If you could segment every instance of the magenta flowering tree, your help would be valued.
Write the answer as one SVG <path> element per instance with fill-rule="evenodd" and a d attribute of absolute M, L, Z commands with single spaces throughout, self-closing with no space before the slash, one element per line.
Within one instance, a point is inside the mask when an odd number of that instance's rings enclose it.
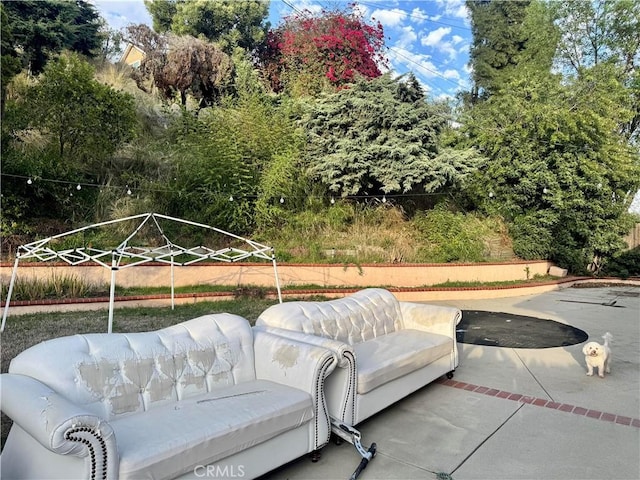
<path fill-rule="evenodd" d="M 387 62 L 383 52 L 385 44 L 382 24 L 369 25 L 361 16 L 351 5 L 344 10 L 324 11 L 316 15 L 306 11 L 286 18 L 281 26 L 269 32 L 261 56 L 265 76 L 272 89 L 277 92 L 287 88 L 293 93 L 311 94 L 328 89 L 339 89 L 359 78 L 375 78 L 380 76 Z"/>

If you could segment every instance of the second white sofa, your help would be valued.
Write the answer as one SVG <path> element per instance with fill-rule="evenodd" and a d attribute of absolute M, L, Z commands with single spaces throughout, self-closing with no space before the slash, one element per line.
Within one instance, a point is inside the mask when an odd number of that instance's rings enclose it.
<path fill-rule="evenodd" d="M 319 302 L 296 301 L 273 305 L 264 311 L 257 320 L 255 328 L 278 333 L 291 339 L 330 348 L 338 355 L 338 368 L 326 380 L 325 389 L 330 415 L 340 421 L 355 425 L 443 375 L 452 375 L 458 364 L 458 352 L 456 340 L 456 326 L 462 318 L 462 312 L 457 308 L 398 301 L 391 292 L 378 288 L 370 288 L 341 299 Z"/>

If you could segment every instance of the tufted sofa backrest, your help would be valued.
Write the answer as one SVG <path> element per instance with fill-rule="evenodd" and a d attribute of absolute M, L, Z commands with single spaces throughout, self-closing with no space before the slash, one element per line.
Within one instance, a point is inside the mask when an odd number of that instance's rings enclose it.
<path fill-rule="evenodd" d="M 306 333 L 333 339 L 353 345 L 389 333 L 402 329 L 402 320 L 399 302 L 392 293 L 383 289 L 371 288 L 362 290 L 344 298 L 334 300 L 318 302 L 301 301 L 287 302 L 271 306 L 264 311 L 255 324 L 282 328 Z"/>
<path fill-rule="evenodd" d="M 138 412 L 212 390 L 219 386 L 235 384 L 255 379 L 255 367 L 252 330 L 247 320 L 239 316 L 228 314 L 214 314 L 201 317 L 153 332 L 74 335 L 50 340 L 31 347 L 15 357 L 10 364 L 9 372 L 36 378 L 69 400 L 108 420 L 120 415 Z"/>

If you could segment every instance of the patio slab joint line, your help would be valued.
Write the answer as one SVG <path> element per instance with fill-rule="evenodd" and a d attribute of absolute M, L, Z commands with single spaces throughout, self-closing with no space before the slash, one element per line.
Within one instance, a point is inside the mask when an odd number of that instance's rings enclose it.
<path fill-rule="evenodd" d="M 640 428 L 640 419 L 581 407 L 530 396 L 505 391 L 501 390 L 448 379 L 440 378 L 437 383 L 447 386 L 460 389 L 467 391 L 532 405 L 588 417 L 589 418 L 615 423 L 621 425 L 629 426 Z"/>

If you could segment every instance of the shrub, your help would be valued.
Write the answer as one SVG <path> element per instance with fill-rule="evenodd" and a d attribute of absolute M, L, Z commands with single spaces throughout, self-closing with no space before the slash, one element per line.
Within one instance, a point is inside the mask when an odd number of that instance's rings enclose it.
<path fill-rule="evenodd" d="M 445 263 L 452 262 L 479 262 L 488 260 L 490 253 L 487 243 L 488 239 L 496 234 L 499 229 L 497 224 L 492 225 L 491 221 L 468 214 L 448 210 L 447 206 L 441 205 L 428 212 L 419 212 L 414 218 L 412 223 L 418 231 L 418 241 L 422 243 L 418 251 L 418 261 Z"/>
<path fill-rule="evenodd" d="M 617 254 L 606 263 L 601 272 L 601 275 L 605 276 L 618 277 L 625 279 L 631 276 L 640 276 L 640 246 Z"/>

